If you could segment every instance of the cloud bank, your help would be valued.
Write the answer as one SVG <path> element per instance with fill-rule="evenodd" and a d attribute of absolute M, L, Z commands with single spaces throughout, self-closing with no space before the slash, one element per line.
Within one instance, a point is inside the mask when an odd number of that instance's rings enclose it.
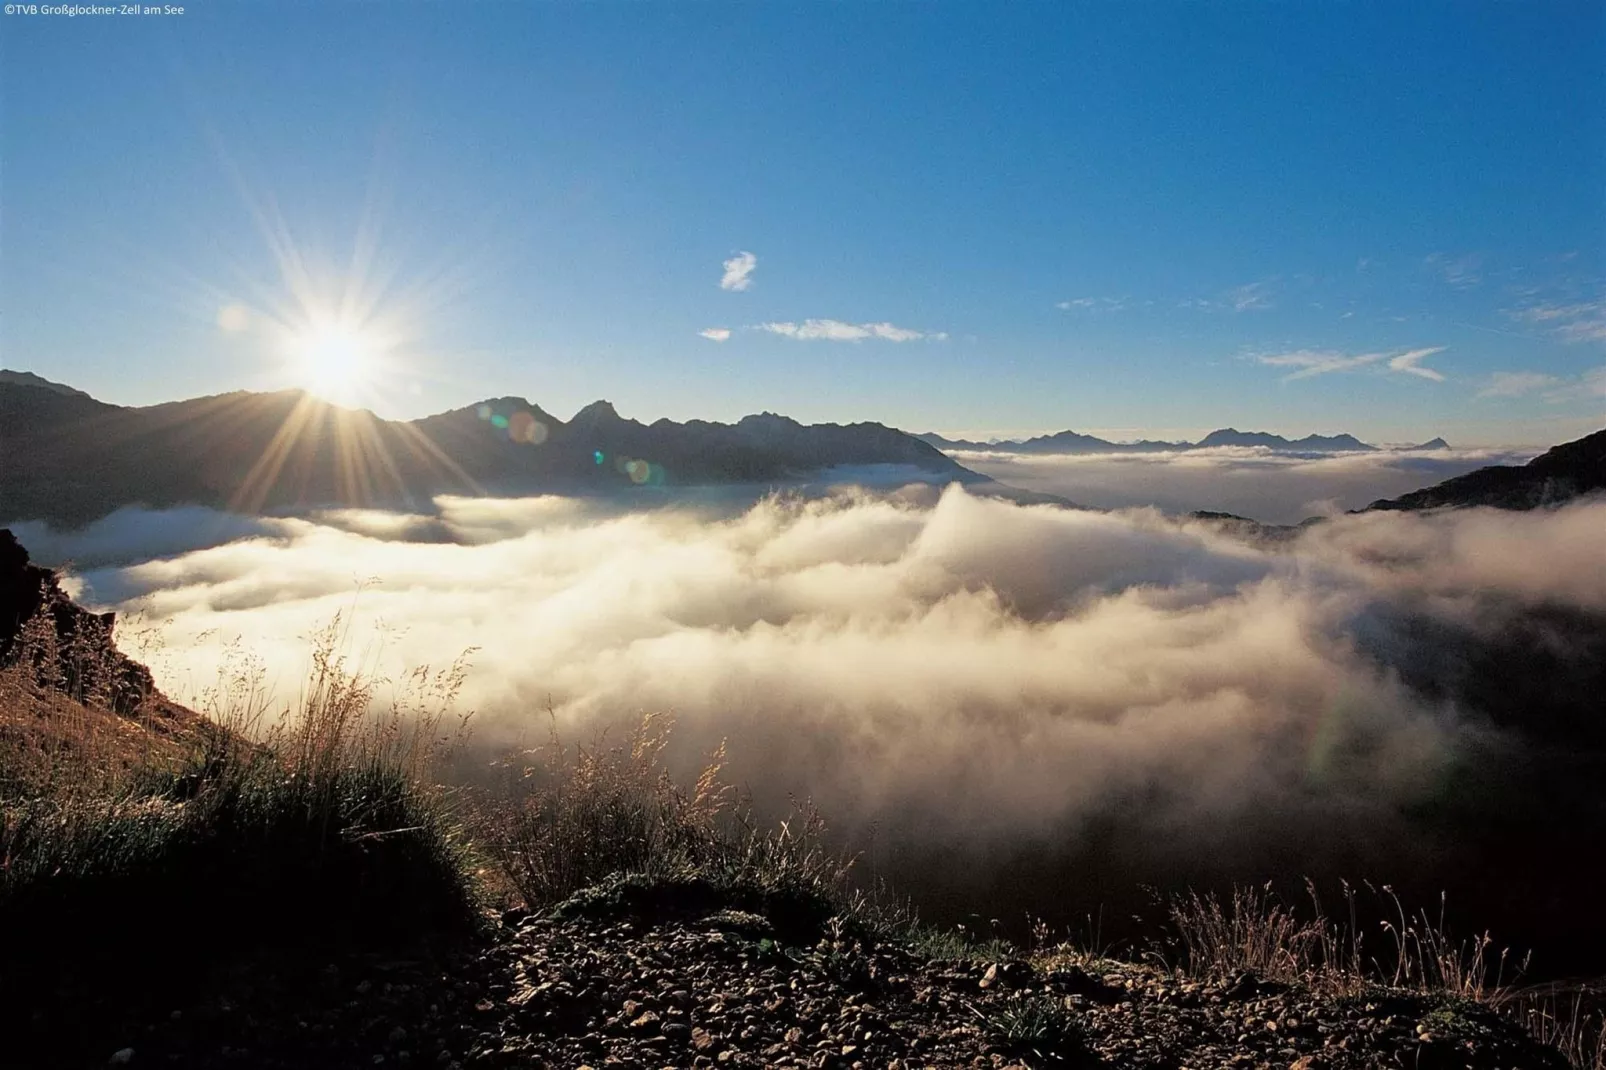
<path fill-rule="evenodd" d="M 1418 827 L 1468 759 L 1498 746 L 1499 733 L 1449 699 L 1408 688 L 1388 654 L 1390 612 L 1430 613 L 1457 627 L 1491 618 L 1491 606 L 1548 605 L 1579 613 L 1606 612 L 1606 574 L 1598 534 L 1606 524 L 1606 504 L 1582 504 L 1551 513 L 1343 516 L 1282 543 L 1253 545 L 1149 509 L 1098 513 L 977 498 L 954 485 L 938 495 L 846 491 L 830 497 L 629 512 L 571 499 L 441 499 L 433 518 L 353 511 L 302 519 L 123 513 L 84 537 L 35 531 L 41 558 L 121 540 L 161 555 L 124 566 L 82 567 L 73 585 L 88 600 L 161 623 L 163 646 L 140 651 L 172 694 L 192 697 L 212 683 L 227 643 L 263 659 L 280 694 L 292 696 L 308 661 L 305 637 L 339 611 L 352 623 L 354 655 L 382 671 L 444 661 L 476 645 L 464 700 L 478 711 L 478 740 L 488 748 L 544 738 L 548 706 L 570 740 L 655 710 L 676 715 L 678 758 L 688 763 L 729 737 L 733 773 L 766 812 L 784 812 L 789 796 L 814 798 L 874 867 L 957 916 L 984 902 L 1002 912 L 1028 894 L 1078 908 L 1125 895 L 1134 884 L 1306 871 L 1390 879 L 1413 867 L 1437 881 L 1436 860 L 1471 841 Z"/>
<path fill-rule="evenodd" d="M 1053 494 L 1092 508 L 1117 509 L 1152 505 L 1170 514 L 1203 510 L 1233 513 L 1267 523 L 1292 524 L 1309 517 L 1361 508 L 1380 498 L 1393 497 L 1487 465 L 1524 463 L 1539 451 L 1465 450 L 1422 452 L 1398 451 L 1298 455 L 1253 448 L 1227 448 L 1167 453 L 1059 455 L 959 452 L 952 455 L 964 466 L 1023 489 Z"/>

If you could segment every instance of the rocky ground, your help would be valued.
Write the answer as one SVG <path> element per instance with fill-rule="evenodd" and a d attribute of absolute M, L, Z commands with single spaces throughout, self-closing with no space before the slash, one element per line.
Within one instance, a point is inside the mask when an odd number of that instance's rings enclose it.
<path fill-rule="evenodd" d="M 1563 1068 L 1561 1059 L 1482 1007 L 1385 992 L 1332 998 L 1243 976 L 1211 982 L 1181 980 L 1154 967 L 1064 956 L 1027 962 L 933 961 L 892 946 L 868 946 L 828 924 L 811 943 L 759 915 L 724 909 L 699 917 L 590 916 L 510 918 L 478 946 L 399 957 L 349 956 L 331 963 L 257 957 L 208 982 L 197 997 L 129 1021 L 117 1039 L 70 1059 L 71 1037 L 14 1065 L 63 1066 L 116 1064 L 159 1067 L 636 1067 L 1118 1067 L 1337 1070 L 1348 1068 Z M 98 1009 L 84 1004 L 78 1022 L 94 1021 Z"/>

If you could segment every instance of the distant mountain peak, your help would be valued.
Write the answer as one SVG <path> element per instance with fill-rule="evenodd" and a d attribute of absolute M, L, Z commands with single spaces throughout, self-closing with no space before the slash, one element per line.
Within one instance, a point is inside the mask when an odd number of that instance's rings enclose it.
<path fill-rule="evenodd" d="M 798 428 L 803 427 L 799 422 L 789 417 L 766 410 L 758 414 L 750 414 L 743 417 L 738 421 L 738 427 L 757 428 Z"/>
<path fill-rule="evenodd" d="M 599 399 L 580 409 L 569 422 L 572 426 L 589 426 L 601 423 L 623 422 L 620 416 L 612 403 L 606 400 Z"/>

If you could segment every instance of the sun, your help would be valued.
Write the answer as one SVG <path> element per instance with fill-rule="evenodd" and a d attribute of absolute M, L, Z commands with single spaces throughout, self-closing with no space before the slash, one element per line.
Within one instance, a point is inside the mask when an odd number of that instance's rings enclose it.
<path fill-rule="evenodd" d="M 339 403 L 353 403 L 372 388 L 380 369 L 383 345 L 376 336 L 354 324 L 331 322 L 314 324 L 292 334 L 287 347 L 300 383 L 308 391 L 328 401 Z"/>

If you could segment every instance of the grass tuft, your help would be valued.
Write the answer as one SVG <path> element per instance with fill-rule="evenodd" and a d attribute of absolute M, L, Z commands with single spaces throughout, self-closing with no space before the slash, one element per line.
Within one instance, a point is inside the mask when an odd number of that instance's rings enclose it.
<path fill-rule="evenodd" d="M 611 743 L 604 733 L 588 745 L 565 746 L 554 731 L 547 747 L 519 755 L 511 800 L 488 809 L 486 837 L 504 877 L 529 909 L 571 911 L 627 902 L 633 910 L 661 910 L 678 901 L 708 910 L 727 908 L 762 912 L 780 927 L 791 917 L 810 932 L 836 914 L 871 925 L 875 910 L 870 898 L 856 891 L 849 878 L 854 859 L 825 846 L 825 821 L 807 804 L 772 828 L 759 828 L 745 802 L 721 777 L 726 755 L 721 743 L 687 789 L 676 783 L 662 757 L 674 722 L 648 714 L 621 743 Z"/>

